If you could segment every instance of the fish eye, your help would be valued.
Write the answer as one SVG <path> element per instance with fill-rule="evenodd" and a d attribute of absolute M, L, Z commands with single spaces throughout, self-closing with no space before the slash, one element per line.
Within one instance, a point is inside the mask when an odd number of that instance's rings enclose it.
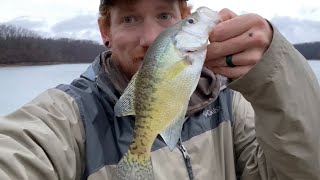
<path fill-rule="evenodd" d="M 187 20 L 189 24 L 194 24 L 195 20 L 194 22 L 194 19 L 191 18 Z"/>

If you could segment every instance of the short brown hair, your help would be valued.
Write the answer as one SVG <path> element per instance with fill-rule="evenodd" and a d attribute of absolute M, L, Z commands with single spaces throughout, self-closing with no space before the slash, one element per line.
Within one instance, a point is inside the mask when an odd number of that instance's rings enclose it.
<path fill-rule="evenodd" d="M 104 27 L 105 26 L 110 26 L 110 9 L 111 7 L 116 5 L 116 1 L 114 0 L 100 0 L 99 13 L 102 19 Z M 177 0 L 179 1 L 179 5 L 181 13 L 181 17 L 183 18 L 189 15 L 191 11 L 191 6 L 188 6 L 188 5 L 186 1 L 188 0 Z M 118 2 L 123 1 L 128 2 L 126 3 L 131 3 L 137 1 L 135 0 L 118 0 Z"/>

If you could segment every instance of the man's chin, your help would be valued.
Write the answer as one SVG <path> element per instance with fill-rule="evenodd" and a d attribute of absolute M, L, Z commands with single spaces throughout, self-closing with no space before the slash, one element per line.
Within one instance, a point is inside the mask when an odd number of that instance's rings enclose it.
<path fill-rule="evenodd" d="M 142 62 L 144 57 L 142 56 L 138 56 L 140 57 L 134 57 L 133 60 L 133 64 L 140 64 L 140 66 Z"/>
<path fill-rule="evenodd" d="M 132 69 L 130 79 L 134 76 L 139 69 L 142 63 L 142 61 L 140 61 L 134 64 L 135 68 Z"/>

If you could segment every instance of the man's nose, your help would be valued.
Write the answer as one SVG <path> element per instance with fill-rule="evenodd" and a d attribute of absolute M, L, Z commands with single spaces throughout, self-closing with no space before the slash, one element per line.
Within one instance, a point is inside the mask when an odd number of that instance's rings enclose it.
<path fill-rule="evenodd" d="M 157 24 L 158 23 L 152 22 L 147 22 L 149 23 L 144 23 L 143 30 L 141 33 L 140 41 L 140 45 L 145 48 L 148 48 L 153 42 L 157 36 L 161 33 L 164 28 Z"/>

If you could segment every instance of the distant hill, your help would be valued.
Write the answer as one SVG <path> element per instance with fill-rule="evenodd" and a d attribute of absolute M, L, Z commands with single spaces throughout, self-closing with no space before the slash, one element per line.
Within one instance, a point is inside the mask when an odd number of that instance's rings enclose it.
<path fill-rule="evenodd" d="M 60 39 L 46 39 L 41 37 L 34 32 L 26 29 L 4 24 L 0 24 L 0 65 L 23 64 L 42 64 L 65 63 L 90 63 L 100 53 L 106 50 L 104 46 L 93 41 L 85 40 L 77 40 L 64 38 Z M 308 59 L 316 59 L 320 60 L 320 42 L 296 44 L 294 46 Z"/>
<path fill-rule="evenodd" d="M 0 64 L 41 64 L 64 63 L 88 63 L 92 62 L 94 58 L 102 52 L 106 50 L 106 47 L 97 43 L 97 42 L 86 40 L 77 40 L 64 38 L 58 39 L 46 39 L 41 37 L 32 31 L 10 25 L 0 24 Z"/>
<path fill-rule="evenodd" d="M 309 42 L 311 43 L 306 43 L 296 44 L 294 45 L 297 50 L 307 59 L 309 59 L 320 60 L 320 42 Z"/>

